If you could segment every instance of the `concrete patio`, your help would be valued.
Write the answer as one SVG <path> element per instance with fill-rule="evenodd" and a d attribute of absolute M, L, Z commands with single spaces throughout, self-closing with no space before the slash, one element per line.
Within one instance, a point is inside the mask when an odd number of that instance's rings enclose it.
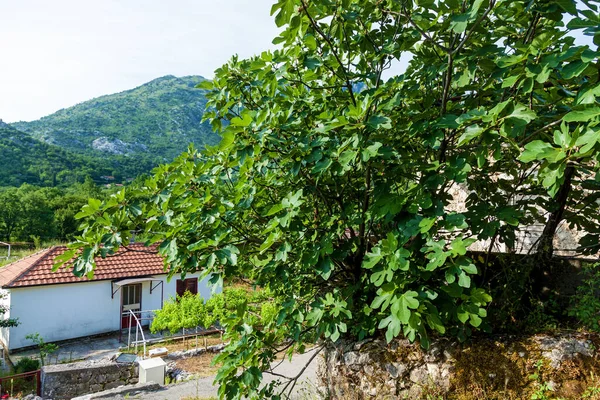
<path fill-rule="evenodd" d="M 57 343 L 59 347 L 57 351 L 47 356 L 45 362 L 47 364 L 52 364 L 65 363 L 84 360 L 98 360 L 106 357 L 110 357 L 121 350 L 126 349 L 126 344 L 119 342 L 119 337 L 118 333 L 108 335 L 95 337 L 90 337 L 75 339 L 63 342 Z M 26 357 L 39 359 L 39 352 L 37 348 L 30 348 L 25 350 L 15 352 L 9 355 L 10 362 L 15 364 L 22 358 Z"/>
<path fill-rule="evenodd" d="M 59 347 L 57 351 L 46 357 L 45 364 L 56 364 L 87 360 L 97 360 L 113 356 L 119 352 L 127 351 L 127 347 L 129 332 L 124 329 L 120 335 L 118 331 L 109 334 L 97 336 L 73 339 L 56 343 Z M 144 327 L 144 336 L 148 345 L 166 340 L 181 338 L 183 332 L 179 332 L 172 335 L 165 332 L 151 333 L 147 327 Z M 22 358 L 26 357 L 39 359 L 39 352 L 36 346 L 20 351 L 7 355 L 13 365 Z M 138 352 L 143 352 L 142 336 L 138 331 Z M 136 331 L 132 328 L 130 340 L 133 344 L 136 339 Z M 191 336 L 195 335 L 195 331 L 191 330 L 186 330 L 186 336 Z M 206 333 L 211 332 L 219 332 L 214 330 L 206 331 Z M 198 334 L 202 335 L 202 330 L 198 330 Z M 135 349 L 132 344 L 131 351 Z"/>

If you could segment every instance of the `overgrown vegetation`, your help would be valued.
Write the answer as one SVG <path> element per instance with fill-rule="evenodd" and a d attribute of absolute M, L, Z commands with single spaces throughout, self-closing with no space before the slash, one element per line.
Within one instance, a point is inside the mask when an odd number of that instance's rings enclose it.
<path fill-rule="evenodd" d="M 27 357 L 23 357 L 18 360 L 13 369 L 15 374 L 19 374 L 38 370 L 40 367 L 40 362 L 39 360 Z"/>
<path fill-rule="evenodd" d="M 259 387 L 262 375 L 281 351 L 289 355 L 309 344 L 327 345 L 343 337 L 355 339 L 384 335 L 388 341 L 400 335 L 427 347 L 431 335 L 448 335 L 465 341 L 474 331 L 503 327 L 540 305 L 547 307 L 545 281 L 557 263 L 554 240 L 561 225 L 587 232 L 574 254 L 592 254 L 599 250 L 600 89 L 597 47 L 600 37 L 597 1 L 546 1 L 532 2 L 493 0 L 455 1 L 329 1 L 279 0 L 273 7 L 276 24 L 284 29 L 275 40 L 281 48 L 244 61 L 235 57 L 216 72 L 215 80 L 201 85 L 209 93 L 207 117 L 222 137 L 220 144 L 200 153 L 192 148 L 170 165 L 162 166 L 141 186 L 118 194 L 103 204 L 91 203 L 83 209 L 85 232 L 62 261 L 80 252 L 73 273 L 82 276 L 94 268 L 94 254 L 113 252 L 129 240 L 131 230 L 141 230 L 149 236 L 148 244 L 157 242 L 172 272 L 203 270 L 215 281 L 242 276 L 281 300 L 276 320 L 259 326 L 242 306 L 224 322 L 230 344 L 219 358 L 224 363 L 217 378 L 221 398 L 278 398 L 294 387 L 294 376 L 283 385 Z M 411 56 L 406 72 L 386 79 L 389 67 Z M 497 249 L 510 254 L 520 249 L 530 257 L 510 256 L 496 264 L 489 259 Z M 576 31 L 592 37 L 595 48 L 574 42 Z M 536 225 L 540 232 L 528 246 L 522 235 Z M 485 247 L 478 255 L 467 251 L 477 242 Z M 498 312 L 488 321 L 488 309 Z"/>
<path fill-rule="evenodd" d="M 195 295 L 186 291 L 183 296 L 179 296 L 166 301 L 162 309 L 157 311 L 151 325 L 151 332 L 166 330 L 175 333 L 184 329 L 192 329 L 198 327 L 206 329 L 220 325 L 229 318 L 230 314 L 235 314 L 242 310 L 250 315 L 252 325 L 267 325 L 275 320 L 279 306 L 274 300 L 270 298 L 267 292 L 262 290 L 253 290 L 243 287 L 226 287 L 222 293 L 214 294 L 206 302 L 199 293 Z"/>
<path fill-rule="evenodd" d="M 25 377 L 1 379 L 3 378 L 17 374 L 22 374 L 35 371 L 40 368 L 40 364 L 39 360 L 34 359 L 27 357 L 23 357 L 9 370 L 2 371 L 0 374 L 0 392 L 4 398 L 23 398 L 30 394 L 36 395 L 37 377 L 33 375 Z"/>
<path fill-rule="evenodd" d="M 593 265 L 587 265 L 585 277 L 582 283 L 577 289 L 575 296 L 572 297 L 568 315 L 575 318 L 581 326 L 591 331 L 600 333 L 600 270 L 597 263 Z"/>

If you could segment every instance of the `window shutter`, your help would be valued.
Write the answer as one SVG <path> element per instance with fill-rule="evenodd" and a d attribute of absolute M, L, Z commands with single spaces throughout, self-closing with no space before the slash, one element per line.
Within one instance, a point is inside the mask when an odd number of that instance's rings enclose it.
<path fill-rule="evenodd" d="M 186 290 L 191 292 L 192 294 L 196 295 L 198 292 L 198 279 L 196 278 L 188 278 L 190 279 L 186 279 Z"/>
<path fill-rule="evenodd" d="M 186 288 L 185 285 L 185 281 L 178 279 L 176 282 L 176 292 L 178 296 L 183 296 L 184 293 Z"/>

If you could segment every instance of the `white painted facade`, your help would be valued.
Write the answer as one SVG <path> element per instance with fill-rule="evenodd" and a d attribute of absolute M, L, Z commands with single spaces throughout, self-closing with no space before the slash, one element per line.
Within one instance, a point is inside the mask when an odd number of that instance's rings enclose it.
<path fill-rule="evenodd" d="M 6 311 L 4 315 L 0 316 L 1 318 L 6 319 L 10 318 L 10 303 L 11 295 L 10 290 L 0 289 L 0 303 Z M 9 336 L 10 332 L 8 328 L 0 328 L 0 340 L 2 343 L 9 344 Z"/>
<path fill-rule="evenodd" d="M 33 345 L 31 341 L 25 338 L 28 334 L 39 333 L 46 343 L 116 331 L 121 328 L 121 315 L 122 289 L 115 285 L 111 285 L 111 280 L 104 281 L 96 281 L 2 289 L 6 294 L 6 298 L 2 300 L 9 308 L 9 314 L 3 317 L 18 318 L 19 326 L 10 328 L 3 328 L 0 333 L 0 339 L 9 351 L 20 348 Z M 176 296 L 176 275 L 169 282 L 166 275 L 154 275 L 151 281 L 141 281 L 141 310 L 156 310 L 161 308 L 164 301 Z M 198 280 L 198 293 L 207 300 L 212 293 L 207 279 Z M 187 278 L 198 278 L 199 273 L 185 275 Z"/>

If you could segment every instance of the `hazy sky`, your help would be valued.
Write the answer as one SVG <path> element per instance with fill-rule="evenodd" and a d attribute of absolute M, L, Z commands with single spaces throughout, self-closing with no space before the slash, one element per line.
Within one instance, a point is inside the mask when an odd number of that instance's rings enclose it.
<path fill-rule="evenodd" d="M 209 78 L 213 76 L 213 71 L 228 60 L 234 53 L 247 57 L 273 47 L 271 41 L 277 34 L 277 29 L 269 13 L 274 0 L 4 0 L 0 0 L 0 118 L 7 122 L 37 119 L 58 110 L 98 96 L 129 89 L 163 75 L 202 75 Z"/>
<path fill-rule="evenodd" d="M 34 120 L 58 110 L 92 98 L 133 88 L 158 77 L 166 75 L 200 75 L 212 79 L 214 71 L 236 53 L 245 58 L 275 46 L 270 43 L 278 31 L 269 13 L 274 0 L 0 0 L 0 118 L 7 122 Z M 404 59 L 385 75 L 401 72 L 408 59 Z M 591 43 L 590 38 L 585 38 L 584 43 Z"/>

